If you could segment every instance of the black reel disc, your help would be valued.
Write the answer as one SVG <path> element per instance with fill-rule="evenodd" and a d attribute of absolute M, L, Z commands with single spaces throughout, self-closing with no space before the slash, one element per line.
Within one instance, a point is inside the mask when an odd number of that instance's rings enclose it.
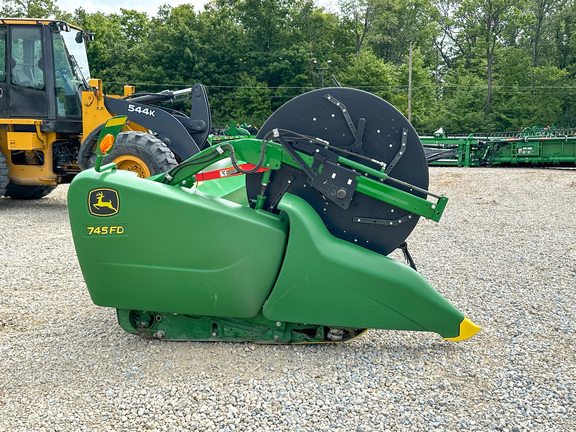
<path fill-rule="evenodd" d="M 289 130 L 300 134 L 323 139 L 333 146 L 385 163 L 385 171 L 389 176 L 423 189 L 428 189 L 428 167 L 424 151 L 417 134 L 406 118 L 392 105 L 375 95 L 356 89 L 336 87 L 318 89 L 299 96 L 291 100 L 274 112 L 261 128 L 257 137 L 262 139 L 267 133 L 276 128 Z M 327 199 L 308 183 L 306 174 L 301 170 L 284 166 L 279 171 L 272 171 L 269 185 L 265 192 L 266 198 L 264 208 L 276 212 L 275 204 L 285 192 L 299 196 L 308 202 L 321 217 L 332 235 L 382 254 L 386 255 L 402 244 L 414 228 L 420 217 L 411 213 L 358 192 L 355 193 L 348 209 L 344 209 Z M 248 197 L 251 202 L 261 193 L 261 173 L 248 175 L 246 180 Z M 339 155 L 380 171 L 382 166 L 355 155 L 344 154 L 336 151 Z M 389 182 L 391 186 L 404 190 L 408 189 Z M 423 198 L 423 193 L 414 193 Z"/>

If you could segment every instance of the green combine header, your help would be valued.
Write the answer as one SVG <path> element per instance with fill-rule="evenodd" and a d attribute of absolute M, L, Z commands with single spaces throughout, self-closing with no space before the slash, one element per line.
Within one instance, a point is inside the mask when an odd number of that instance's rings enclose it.
<path fill-rule="evenodd" d="M 273 343 L 342 342 L 356 337 L 369 328 L 433 332 L 452 342 L 472 338 L 480 329 L 418 273 L 405 242 L 421 217 L 439 222 L 449 199 L 429 191 L 428 164 L 420 141 L 410 122 L 394 107 L 375 95 L 354 89 L 339 87 L 311 91 L 287 102 L 270 117 L 254 137 L 247 135 L 212 145 L 164 173 L 144 179 L 104 161 L 127 117 L 112 117 L 99 135 L 96 166 L 78 174 L 70 186 L 68 196 L 70 221 L 79 263 L 94 304 L 116 309 L 119 325 L 130 333 L 166 340 L 222 341 Z M 386 256 L 398 248 L 404 252 L 407 265 Z"/>
<path fill-rule="evenodd" d="M 455 166 L 576 166 L 576 129 L 558 130 L 552 127 L 543 128 L 535 127 L 523 129 L 513 134 L 503 134 L 456 136 L 448 137 L 441 128 L 431 136 L 420 137 L 430 165 Z"/>

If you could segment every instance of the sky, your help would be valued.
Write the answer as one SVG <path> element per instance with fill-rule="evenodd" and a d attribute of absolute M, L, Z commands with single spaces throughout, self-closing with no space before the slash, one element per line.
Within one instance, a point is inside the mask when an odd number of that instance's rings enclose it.
<path fill-rule="evenodd" d="M 204 5 L 209 0 L 143 0 L 136 2 L 133 0 L 83 0 L 80 2 L 77 0 L 56 0 L 55 3 L 63 11 L 72 13 L 80 6 L 84 8 L 88 13 L 102 12 L 106 14 L 115 13 L 119 13 L 121 8 L 128 9 L 133 9 L 142 12 L 146 12 L 150 16 L 157 15 L 158 7 L 164 4 L 168 4 L 172 6 L 177 6 L 181 4 L 188 3 L 194 6 L 195 11 L 202 11 Z M 317 0 L 316 3 L 325 6 L 329 5 L 333 1 L 329 0 Z"/>

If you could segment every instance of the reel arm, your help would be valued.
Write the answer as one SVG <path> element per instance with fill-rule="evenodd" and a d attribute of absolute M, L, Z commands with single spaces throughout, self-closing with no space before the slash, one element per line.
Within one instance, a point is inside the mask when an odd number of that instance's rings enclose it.
<path fill-rule="evenodd" d="M 404 182 L 395 179 L 382 172 L 338 155 L 332 151 L 319 146 L 329 144 L 321 139 L 313 155 L 297 150 L 281 136 L 276 135 L 280 143 L 262 139 L 248 138 L 228 141 L 222 144 L 208 148 L 193 156 L 170 171 L 152 178 L 163 183 L 185 187 L 191 187 L 196 181 L 194 176 L 217 161 L 229 158 L 239 173 L 252 173 L 259 169 L 278 170 L 283 164 L 303 170 L 309 178 L 309 183 L 327 198 L 344 208 L 356 191 L 415 214 L 435 221 L 439 221 L 447 203 L 448 199 Z M 435 201 L 430 201 L 415 194 L 398 188 L 388 183 L 399 184 L 411 191 L 432 197 Z M 253 169 L 246 170 L 239 167 L 239 160 L 255 165 Z M 307 137 L 308 142 L 315 139 Z M 263 184 L 263 193 L 267 185 Z M 345 176 L 344 182 L 340 179 Z"/>

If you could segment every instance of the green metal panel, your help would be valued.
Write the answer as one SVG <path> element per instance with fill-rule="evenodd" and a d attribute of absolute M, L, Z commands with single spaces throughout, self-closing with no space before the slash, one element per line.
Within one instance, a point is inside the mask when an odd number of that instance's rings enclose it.
<path fill-rule="evenodd" d="M 71 226 L 78 257 L 86 283 L 95 304 L 123 309 L 135 309 L 199 315 L 215 315 L 249 319 L 258 314 L 277 276 L 285 248 L 287 227 L 280 217 L 245 207 L 198 191 L 169 186 L 153 181 L 140 179 L 132 173 L 114 170 L 98 173 L 92 169 L 79 174 L 71 184 L 68 196 Z M 88 198 L 97 191 L 113 195 L 101 197 L 99 203 L 111 201 L 116 213 L 105 207 L 102 215 L 94 214 Z"/>
<path fill-rule="evenodd" d="M 245 175 L 240 175 L 238 176 L 234 176 L 206 181 L 197 186 L 197 190 L 211 195 L 220 198 L 226 199 L 245 206 L 248 206 L 248 201 L 246 193 L 245 180 Z"/>
<path fill-rule="evenodd" d="M 283 266 L 273 290 L 263 309 L 264 316 L 271 320 L 320 324 L 329 326 L 407 330 L 420 330 L 437 332 L 446 338 L 458 336 L 464 316 L 415 271 L 405 265 L 394 260 L 332 236 L 328 231 L 315 211 L 303 199 L 286 193 L 279 204 L 279 208 L 288 214 L 290 221 L 290 234 Z"/>
<path fill-rule="evenodd" d="M 248 201 L 246 193 L 245 179 L 245 175 L 235 175 L 204 181 L 199 183 L 194 187 L 203 192 L 221 198 L 232 201 L 245 206 L 248 206 Z M 213 171 L 222 170 L 231 166 L 230 158 L 226 158 L 206 167 L 205 171 Z"/>
<path fill-rule="evenodd" d="M 574 161 L 576 163 L 576 140 L 567 141 L 569 140 L 556 140 L 545 144 L 542 148 L 542 158 L 554 162 Z"/>

